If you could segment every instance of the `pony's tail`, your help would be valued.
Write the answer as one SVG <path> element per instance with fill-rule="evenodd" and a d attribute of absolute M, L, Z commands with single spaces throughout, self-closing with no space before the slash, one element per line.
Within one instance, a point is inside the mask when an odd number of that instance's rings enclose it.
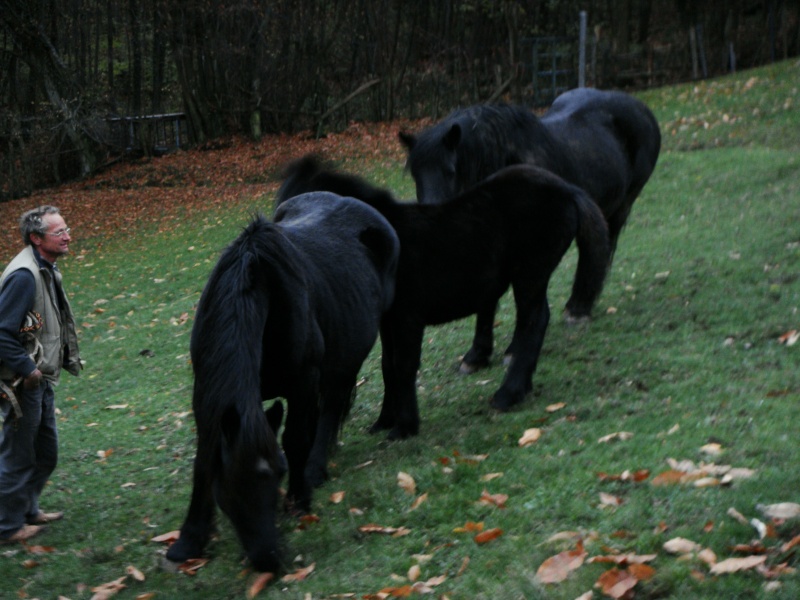
<path fill-rule="evenodd" d="M 567 320 L 588 319 L 591 315 L 592 308 L 602 290 L 605 278 L 611 259 L 611 248 L 607 223 L 603 214 L 595 202 L 582 190 L 576 189 L 573 198 L 578 214 L 578 227 L 576 235 L 576 241 L 578 249 L 578 263 L 571 296 L 566 306 Z"/>

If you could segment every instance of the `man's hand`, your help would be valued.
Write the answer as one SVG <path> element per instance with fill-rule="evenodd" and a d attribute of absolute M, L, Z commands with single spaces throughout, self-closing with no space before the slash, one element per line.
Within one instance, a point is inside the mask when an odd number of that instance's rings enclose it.
<path fill-rule="evenodd" d="M 34 371 L 23 380 L 23 389 L 28 390 L 36 389 L 41 383 L 43 375 L 37 367 Z"/>

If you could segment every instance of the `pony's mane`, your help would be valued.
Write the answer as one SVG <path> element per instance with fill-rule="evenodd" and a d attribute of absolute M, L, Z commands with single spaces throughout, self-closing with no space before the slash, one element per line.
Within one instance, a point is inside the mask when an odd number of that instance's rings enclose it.
<path fill-rule="evenodd" d="M 276 197 L 276 207 L 290 198 L 305 193 L 322 191 L 331 192 L 343 197 L 351 197 L 362 201 L 383 213 L 399 203 L 388 190 L 374 186 L 360 177 L 336 171 L 333 166 L 314 155 L 307 155 L 291 163 L 284 171 L 284 181 L 279 190 Z"/>

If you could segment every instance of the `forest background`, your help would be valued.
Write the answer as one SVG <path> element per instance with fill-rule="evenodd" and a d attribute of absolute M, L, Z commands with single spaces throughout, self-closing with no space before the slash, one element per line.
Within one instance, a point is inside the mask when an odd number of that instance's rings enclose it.
<path fill-rule="evenodd" d="M 585 74 L 587 86 L 630 90 L 710 77 L 800 54 L 800 6 L 787 0 L 530 0 L 526 1 L 450 0 L 418 3 L 406 0 L 182 0 L 0 0 L 0 201 L 23 197 L 38 189 L 85 176 L 126 157 L 159 154 L 190 146 L 219 144 L 223 137 L 306 131 L 317 137 L 357 122 L 442 117 L 455 107 L 499 99 L 539 107 L 577 83 L 580 12 L 586 13 Z"/>

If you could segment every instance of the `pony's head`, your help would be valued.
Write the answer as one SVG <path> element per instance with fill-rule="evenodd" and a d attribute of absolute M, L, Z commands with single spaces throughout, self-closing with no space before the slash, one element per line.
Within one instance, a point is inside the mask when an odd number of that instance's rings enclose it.
<path fill-rule="evenodd" d="M 277 441 L 276 434 L 283 416 L 283 405 L 276 401 L 266 414 L 258 410 L 246 415 L 240 415 L 235 407 L 230 407 L 222 417 L 220 447 L 220 469 L 214 490 L 216 502 L 232 523 L 254 569 L 264 572 L 277 572 L 282 564 L 280 539 L 276 523 L 280 502 L 279 484 L 287 469 L 286 459 Z"/>
<path fill-rule="evenodd" d="M 457 166 L 457 149 L 462 137 L 461 124 L 457 123 L 440 124 L 418 136 L 403 132 L 399 132 L 399 139 L 408 152 L 406 167 L 411 173 L 415 181 L 417 200 L 423 204 L 440 204 L 454 197 L 458 191 Z"/>

